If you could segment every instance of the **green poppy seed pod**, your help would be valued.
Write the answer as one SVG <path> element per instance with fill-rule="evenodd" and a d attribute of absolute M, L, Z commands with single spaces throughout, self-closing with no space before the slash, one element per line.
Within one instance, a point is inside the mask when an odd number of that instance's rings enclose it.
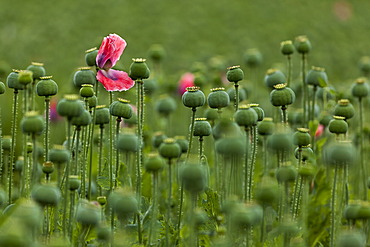
<path fill-rule="evenodd" d="M 220 109 L 228 106 L 230 102 L 230 100 L 229 96 L 225 90 L 224 88 L 213 88 L 212 90 L 211 88 L 211 93 L 209 94 L 207 99 L 209 107 L 211 108 L 215 108 Z"/>
<path fill-rule="evenodd" d="M 96 229 L 96 233 L 98 241 L 104 242 L 108 244 L 112 236 L 112 232 L 110 228 L 111 227 L 106 227 L 100 226 Z"/>
<path fill-rule="evenodd" d="M 236 66 L 232 66 L 227 68 L 228 70 L 226 74 L 227 80 L 230 82 L 237 83 L 242 80 L 244 79 L 244 73 L 242 69 L 238 65 Z"/>
<path fill-rule="evenodd" d="M 213 127 L 212 133 L 215 140 L 217 140 L 223 137 L 232 136 L 239 136 L 242 134 L 240 128 L 235 122 L 230 119 L 220 119 L 217 124 Z"/>
<path fill-rule="evenodd" d="M 352 143 L 347 141 L 343 141 L 341 142 L 337 142 L 327 146 L 325 146 L 323 157 L 324 160 L 327 165 L 352 165 L 354 162 L 356 158 L 356 150 L 352 144 Z"/>
<path fill-rule="evenodd" d="M 15 163 L 14 170 L 20 172 L 23 170 L 24 164 L 24 158 L 25 157 L 22 156 L 18 157 L 18 158 Z M 0 201 L 0 205 L 1 207 L 1 203 Z"/>
<path fill-rule="evenodd" d="M 163 132 L 155 132 L 152 138 L 152 144 L 154 148 L 159 148 L 159 147 L 163 142 L 164 140 L 168 138 Z"/>
<path fill-rule="evenodd" d="M 171 138 L 168 138 L 163 141 L 163 142 L 159 147 L 159 154 L 163 157 L 169 159 L 178 158 L 181 154 L 181 148 L 179 144 L 177 143 L 175 139 Z"/>
<path fill-rule="evenodd" d="M 286 84 L 278 84 L 274 86 L 275 89 L 271 91 L 270 96 L 270 101 L 273 106 L 286 106 L 291 104 L 294 103 L 295 99 L 295 94 L 293 90 L 286 86 Z"/>
<path fill-rule="evenodd" d="M 357 213 L 357 218 L 363 220 L 368 220 L 370 217 L 370 206 L 369 202 L 365 201 L 367 202 L 361 202 L 360 205 L 361 205 Z"/>
<path fill-rule="evenodd" d="M 54 172 L 54 163 L 50 161 L 47 161 L 43 163 L 42 168 L 43 173 L 48 174 L 50 174 Z"/>
<path fill-rule="evenodd" d="M 69 119 L 73 118 L 74 117 L 79 116 L 82 112 L 84 108 L 82 104 L 78 99 L 79 99 L 79 96 L 78 95 L 70 94 L 69 95 L 65 95 L 64 98 L 59 101 L 57 105 L 57 113 L 61 116 L 66 117 Z"/>
<path fill-rule="evenodd" d="M 153 44 L 149 49 L 148 54 L 150 59 L 154 60 L 153 61 L 158 63 L 162 61 L 166 54 L 165 50 L 163 46 L 159 44 Z"/>
<path fill-rule="evenodd" d="M 257 204 L 251 204 L 249 205 L 238 205 L 231 211 L 230 218 L 230 224 L 233 230 L 235 231 L 240 230 L 244 230 L 256 225 L 260 224 L 262 221 L 263 213 L 263 209 Z"/>
<path fill-rule="evenodd" d="M 94 96 L 95 93 L 94 92 L 93 85 L 89 84 L 83 84 L 82 86 L 81 84 L 80 92 L 80 96 L 84 98 L 88 98 Z"/>
<path fill-rule="evenodd" d="M 199 89 L 201 88 L 197 87 L 193 86 L 195 87 L 188 87 L 187 86 L 186 91 L 182 96 L 182 101 L 185 107 L 194 108 L 203 106 L 205 103 L 206 99 L 204 93 Z"/>
<path fill-rule="evenodd" d="M 244 155 L 246 150 L 245 146 L 246 144 L 243 138 L 239 137 L 225 137 L 216 141 L 216 152 L 228 158 L 230 158 Z"/>
<path fill-rule="evenodd" d="M 96 66 L 96 57 L 98 53 L 98 51 L 96 47 L 89 49 L 85 51 L 86 55 L 85 53 L 85 61 L 88 67 L 89 66 Z"/>
<path fill-rule="evenodd" d="M 334 115 L 344 117 L 347 121 L 347 119 L 351 119 L 354 115 L 355 114 L 355 110 L 353 106 L 348 99 L 340 99 L 334 109 Z"/>
<path fill-rule="evenodd" d="M 130 102 L 129 100 L 121 99 L 123 98 L 118 98 L 118 100 L 113 102 L 112 103 L 109 108 L 110 114 L 113 116 L 127 119 L 131 118 L 133 114 L 133 110 L 131 105 L 129 104 Z"/>
<path fill-rule="evenodd" d="M 349 203 L 345 208 L 343 214 L 344 218 L 348 220 L 357 220 L 358 218 L 358 213 L 361 207 L 361 205 L 357 202 L 349 202 Z"/>
<path fill-rule="evenodd" d="M 132 59 L 133 62 L 130 67 L 129 71 L 129 75 L 131 79 L 136 80 L 140 80 L 149 78 L 150 72 L 150 71 L 145 61 L 146 61 L 146 59 L 140 58 L 139 58 Z"/>
<path fill-rule="evenodd" d="M 48 184 L 49 185 L 38 185 L 33 188 L 31 194 L 32 199 L 42 206 L 56 206 L 59 202 L 61 198 L 61 193 L 59 188 Z"/>
<path fill-rule="evenodd" d="M 52 79 L 51 80 L 52 76 L 43 76 L 45 77 L 40 77 L 40 81 L 36 84 L 36 92 L 38 96 L 44 96 L 46 97 L 56 95 L 58 92 L 58 87 L 57 83 L 53 80 Z"/>
<path fill-rule="evenodd" d="M 157 154 L 151 153 L 153 154 L 149 154 L 147 159 L 145 160 L 144 165 L 145 170 L 148 172 L 154 173 L 159 171 L 163 169 L 164 167 L 164 160 Z"/>
<path fill-rule="evenodd" d="M 154 94 L 154 93 L 157 89 L 158 88 L 158 84 L 156 80 L 152 79 L 149 79 L 144 81 L 144 87 L 145 95 L 146 95 L 150 96 Z"/>
<path fill-rule="evenodd" d="M 200 87 L 204 86 L 206 84 L 206 80 L 207 80 L 203 73 L 198 73 L 200 72 L 194 74 L 194 85 Z"/>
<path fill-rule="evenodd" d="M 367 76 L 370 72 L 370 57 L 368 56 L 362 56 L 360 60 L 358 66 L 359 64 L 359 68 L 363 74 L 363 75 Z"/>
<path fill-rule="evenodd" d="M 294 133 L 293 138 L 293 144 L 298 146 L 299 147 L 305 146 L 309 145 L 311 141 L 311 137 L 309 133 L 309 129 L 305 128 L 297 128 L 297 131 Z"/>
<path fill-rule="evenodd" d="M 187 164 L 181 169 L 180 173 L 180 177 L 185 189 L 191 193 L 196 194 L 201 192 L 205 189 L 207 185 L 206 172 L 204 168 L 204 167 L 199 164 Z"/>
<path fill-rule="evenodd" d="M 18 77 L 19 71 L 17 70 L 13 70 L 8 76 L 6 82 L 8 87 L 13 89 L 16 90 L 22 90 L 24 89 L 24 85 L 20 83 L 19 84 Z"/>
<path fill-rule="evenodd" d="M 235 122 L 240 126 L 244 126 L 242 127 L 248 128 L 256 125 L 258 121 L 258 117 L 257 112 L 248 105 L 240 105 L 238 110 L 235 112 L 234 116 Z"/>
<path fill-rule="evenodd" d="M 20 70 L 18 74 L 18 82 L 23 85 L 26 85 L 32 82 L 33 80 L 33 72 L 28 70 Z"/>
<path fill-rule="evenodd" d="M 247 92 L 245 88 L 240 86 L 239 87 L 238 93 L 239 95 L 239 102 L 243 101 L 247 99 Z M 227 91 L 227 92 L 229 96 L 229 98 L 231 102 L 235 102 L 235 87 L 230 87 Z"/>
<path fill-rule="evenodd" d="M 301 36 L 296 37 L 295 42 L 295 47 L 298 53 L 302 54 L 306 54 L 309 53 L 312 47 L 310 42 L 306 36 L 303 35 Z"/>
<path fill-rule="evenodd" d="M 117 149 L 122 152 L 137 152 L 138 148 L 139 139 L 138 138 L 135 134 L 131 133 L 121 133 L 117 136 L 116 147 Z"/>
<path fill-rule="evenodd" d="M 218 119 L 219 115 L 217 110 L 215 109 L 209 108 L 207 109 L 206 109 L 204 113 L 205 117 L 208 121 L 216 121 L 214 120 Z"/>
<path fill-rule="evenodd" d="M 11 136 L 3 136 L 2 141 L 2 149 L 5 151 L 10 151 L 11 147 L 12 140 Z"/>
<path fill-rule="evenodd" d="M 189 141 L 184 137 L 186 136 L 176 136 L 175 138 L 177 143 L 179 144 L 181 148 L 181 152 L 184 153 L 186 153 L 188 151 L 189 145 Z"/>
<path fill-rule="evenodd" d="M 369 92 L 369 86 L 367 82 L 366 78 L 358 78 L 354 84 L 352 85 L 351 92 L 353 96 L 359 98 L 363 98 L 367 96 L 368 96 Z"/>
<path fill-rule="evenodd" d="M 338 236 L 335 247 L 365 247 L 366 245 L 366 239 L 365 235 L 361 232 L 357 230 L 344 230 L 339 233 L 338 232 Z"/>
<path fill-rule="evenodd" d="M 43 131 L 45 127 L 44 119 L 36 112 L 34 112 L 36 111 L 26 112 L 21 122 L 21 124 L 22 132 L 26 134 L 38 135 L 42 134 Z"/>
<path fill-rule="evenodd" d="M 69 178 L 68 189 L 71 191 L 75 191 L 79 189 L 81 184 L 81 180 L 78 176 L 74 175 L 70 175 Z"/>
<path fill-rule="evenodd" d="M 107 202 L 107 200 L 106 196 L 98 196 L 97 198 L 97 202 L 98 202 L 100 206 L 105 206 Z"/>
<path fill-rule="evenodd" d="M 285 74 L 284 76 L 283 72 L 277 69 L 268 69 L 264 78 L 264 82 L 265 84 L 268 88 L 273 89 L 275 85 L 280 84 L 286 83 L 287 80 Z"/>
<path fill-rule="evenodd" d="M 309 144 L 306 146 L 299 147 L 295 149 L 295 153 L 294 153 L 296 158 L 298 159 L 299 157 L 299 152 L 301 152 L 301 157 L 302 161 L 306 161 L 313 158 L 314 157 L 314 153 L 311 147 L 310 148 L 310 144 Z M 294 140 L 294 137 L 293 138 Z"/>
<path fill-rule="evenodd" d="M 131 215 L 137 212 L 138 208 L 138 203 L 136 198 L 134 197 L 136 196 L 126 194 L 122 194 L 115 200 L 115 204 L 113 208 L 113 210 L 118 214 L 116 215 L 120 218 L 126 218 Z"/>
<path fill-rule="evenodd" d="M 280 47 L 281 53 L 284 55 L 288 56 L 293 54 L 295 50 L 295 48 L 292 41 L 291 40 L 287 40 L 282 42 L 281 41 Z"/>
<path fill-rule="evenodd" d="M 314 167 L 311 165 L 305 165 L 298 168 L 298 175 L 305 178 L 312 178 L 316 175 Z"/>
<path fill-rule="evenodd" d="M 252 108 L 250 109 L 254 109 L 252 110 L 256 111 L 258 117 L 257 120 L 259 122 L 263 120 L 265 115 L 264 110 L 258 105 L 260 104 L 253 103 L 248 105 Z"/>
<path fill-rule="evenodd" d="M 87 227 L 93 227 L 98 225 L 101 219 L 101 217 L 100 208 L 96 205 L 85 200 L 80 200 L 78 207 L 77 205 L 76 216 L 76 221 L 80 223 L 82 226 Z"/>
<path fill-rule="evenodd" d="M 77 117 L 73 117 L 71 121 L 71 124 L 75 126 L 89 126 L 87 125 L 91 124 L 92 120 L 90 113 L 87 110 L 83 109 L 81 114 Z"/>
<path fill-rule="evenodd" d="M 73 81 L 74 85 L 79 88 L 83 85 L 86 84 L 95 85 L 96 81 L 96 77 L 94 72 L 92 71 L 90 67 L 82 67 L 74 74 Z"/>
<path fill-rule="evenodd" d="M 319 121 L 319 123 L 325 126 L 326 127 L 328 126 L 330 122 L 333 118 L 332 116 L 326 113 L 327 114 L 323 115 Z"/>
<path fill-rule="evenodd" d="M 270 177 L 264 177 L 261 183 L 257 185 L 256 190 L 256 201 L 262 205 L 271 205 L 277 201 L 278 201 L 279 197 L 279 187 L 276 181 L 271 179 Z"/>
<path fill-rule="evenodd" d="M 94 94 L 93 96 L 88 98 L 88 102 L 89 108 L 93 108 L 97 106 L 97 98 Z"/>
<path fill-rule="evenodd" d="M 45 76 L 45 68 L 43 67 L 44 65 L 43 63 L 33 62 L 27 68 L 27 70 L 32 71 L 33 75 L 33 79 L 41 79 L 39 78 Z"/>
<path fill-rule="evenodd" d="M 333 119 L 329 123 L 328 128 L 331 133 L 338 134 L 345 134 L 348 130 L 348 126 L 347 122 L 346 122 L 344 117 L 338 116 L 334 116 Z"/>
<path fill-rule="evenodd" d="M 157 112 L 162 115 L 164 116 L 168 116 L 172 113 L 177 109 L 177 104 L 173 97 L 167 96 L 162 96 L 157 102 L 155 106 Z"/>
<path fill-rule="evenodd" d="M 275 129 L 275 123 L 274 123 L 272 118 L 267 118 L 266 116 L 258 125 L 258 133 L 263 136 L 267 136 L 273 134 L 273 133 Z"/>
<path fill-rule="evenodd" d="M 5 93 L 6 88 L 4 83 L 0 81 L 0 95 Z"/>
<path fill-rule="evenodd" d="M 24 200 L 20 199 L 14 204 L 10 204 L 4 211 L 4 215 L 10 216 L 11 220 L 17 220 L 13 222 L 17 222 L 22 223 L 19 225 L 17 225 L 17 228 L 21 227 L 22 229 L 21 233 L 23 233 L 21 238 L 23 238 L 26 232 L 24 227 L 27 227 L 27 230 L 31 231 L 35 231 L 37 227 L 37 229 L 42 226 L 43 219 L 43 215 L 41 207 L 37 203 L 32 200 Z M 0 244 L 0 246 L 29 246 L 34 240 L 31 240 L 23 245 L 4 245 Z M 2 226 L 2 233 L 4 232 L 5 228 Z M 15 228 L 11 228 L 12 230 Z"/>
<path fill-rule="evenodd" d="M 64 146 L 60 145 L 56 145 L 54 148 L 49 151 L 48 156 L 48 160 L 58 165 L 58 164 L 62 164 L 67 162 L 71 159 L 71 155 L 69 150 L 65 149 Z"/>
<path fill-rule="evenodd" d="M 325 87 L 328 83 L 328 78 L 324 68 L 318 67 L 313 66 L 311 70 L 308 71 L 305 82 L 309 85 L 315 86 L 318 87 Z"/>
<path fill-rule="evenodd" d="M 290 134 L 291 133 L 278 131 L 278 132 L 275 133 L 269 136 L 267 140 L 267 145 L 270 150 L 277 152 L 290 152 L 292 149 L 292 135 Z"/>
<path fill-rule="evenodd" d="M 298 173 L 296 168 L 295 167 L 291 165 L 286 165 L 288 166 L 282 166 L 277 169 L 276 174 L 277 181 L 280 183 L 293 182 L 295 181 Z"/>
<path fill-rule="evenodd" d="M 212 128 L 210 124 L 207 120 L 206 118 L 196 118 L 195 120 L 194 127 L 194 131 L 193 136 L 198 136 L 200 137 L 207 136 L 211 135 L 212 131 Z"/>
<path fill-rule="evenodd" d="M 259 66 L 260 65 L 261 65 L 263 58 L 261 53 L 258 49 L 254 48 L 247 50 L 244 55 L 244 61 L 247 66 L 251 68 L 254 68 Z"/>
<path fill-rule="evenodd" d="M 96 107 L 96 115 L 95 124 L 97 125 L 101 125 L 108 124 L 110 121 L 110 116 L 109 109 L 104 105 L 100 105 Z"/>

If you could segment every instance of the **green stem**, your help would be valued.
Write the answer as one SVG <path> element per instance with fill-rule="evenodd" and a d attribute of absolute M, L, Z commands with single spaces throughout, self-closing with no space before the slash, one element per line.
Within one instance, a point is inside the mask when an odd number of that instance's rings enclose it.
<path fill-rule="evenodd" d="M 239 86 L 238 82 L 236 82 L 234 83 L 235 91 L 235 113 L 239 108 Z"/>
<path fill-rule="evenodd" d="M 70 242 L 74 242 L 72 241 L 73 237 L 73 230 L 74 224 L 72 224 L 72 220 L 74 217 L 74 212 L 75 196 L 75 191 L 70 191 L 70 220 L 68 222 L 68 230 L 69 234 Z"/>
<path fill-rule="evenodd" d="M 88 147 L 87 146 L 87 139 L 88 127 L 86 126 L 84 127 L 83 128 L 83 138 L 82 142 L 84 143 L 83 147 L 81 171 L 81 192 L 80 197 L 82 198 L 86 198 L 86 170 L 87 166 L 86 159 L 86 151 Z"/>
<path fill-rule="evenodd" d="M 257 126 L 255 125 L 256 126 L 252 126 L 252 133 L 253 137 L 252 144 L 252 148 L 251 163 L 249 172 L 248 189 L 249 190 L 248 194 L 249 196 L 248 201 L 251 201 L 252 199 L 252 190 L 253 184 L 254 170 L 256 158 L 257 148 L 258 137 L 257 134 Z"/>
<path fill-rule="evenodd" d="M 149 232 L 148 245 L 151 246 L 152 246 L 153 236 L 153 230 L 155 230 L 154 237 L 155 239 L 156 237 L 156 230 L 155 223 L 157 220 L 157 199 L 158 181 L 158 172 L 154 172 L 152 178 L 152 207 L 150 228 Z"/>
<path fill-rule="evenodd" d="M 190 125 L 191 127 L 189 139 L 189 147 L 187 151 L 186 159 L 185 163 L 187 163 L 189 158 L 192 146 L 192 141 L 194 132 L 194 128 L 195 124 L 194 125 L 195 119 L 196 109 L 194 106 L 192 109 L 191 125 Z"/>
<path fill-rule="evenodd" d="M 113 190 L 113 184 L 114 186 L 113 179 L 113 166 L 114 162 L 113 157 L 113 117 L 114 116 L 110 115 L 109 130 L 109 168 L 109 177 L 110 187 L 110 191 Z M 109 105 L 111 105 L 113 101 L 113 93 L 111 90 L 109 93 Z"/>
<path fill-rule="evenodd" d="M 94 106 L 92 115 L 92 124 L 90 125 L 89 138 L 88 136 L 89 142 L 88 146 L 90 150 L 89 157 L 89 168 L 88 173 L 89 171 L 88 178 L 88 199 L 91 199 L 92 183 L 92 172 L 93 154 L 93 147 L 94 129 L 94 124 L 96 120 L 96 110 Z M 96 87 L 97 89 L 97 86 Z"/>
<path fill-rule="evenodd" d="M 282 112 L 282 121 L 286 126 L 288 124 L 287 119 L 287 112 L 286 114 L 287 107 L 286 106 L 282 106 L 281 108 Z"/>
<path fill-rule="evenodd" d="M 359 99 L 359 107 L 360 127 L 360 131 L 359 135 L 360 139 L 360 161 L 362 178 L 363 193 L 363 200 L 366 201 L 367 201 L 368 195 L 367 191 L 368 193 L 367 181 L 368 175 L 367 166 L 365 165 L 364 158 L 364 148 L 363 129 L 363 102 L 361 96 Z"/>
<path fill-rule="evenodd" d="M 65 169 L 65 173 L 64 177 L 66 178 L 64 186 L 64 199 L 63 216 L 63 220 L 62 227 L 64 236 L 67 237 L 68 232 L 67 225 L 67 216 L 68 196 L 68 187 L 69 181 L 70 165 L 70 161 L 67 161 L 66 164 Z M 68 150 L 71 154 L 72 153 L 71 148 L 71 139 L 70 141 L 71 133 L 71 120 L 69 117 L 67 120 L 67 142 Z"/>
<path fill-rule="evenodd" d="M 99 155 L 98 172 L 98 178 L 100 178 L 102 176 L 103 172 L 103 165 L 102 167 L 103 159 L 103 142 L 104 130 L 104 126 L 102 123 L 100 126 L 100 134 L 99 151 Z M 102 196 L 102 188 L 100 184 L 99 187 L 99 196 Z"/>
<path fill-rule="evenodd" d="M 292 75 L 292 60 L 290 55 L 287 55 L 287 59 L 288 63 L 287 68 L 288 66 L 288 71 L 287 86 L 289 87 L 291 81 Z"/>
<path fill-rule="evenodd" d="M 313 121 L 315 117 L 314 118 L 315 114 L 316 94 L 317 90 L 317 86 L 314 86 L 313 89 L 312 101 L 311 116 L 310 120 Z M 315 150 L 315 133 L 312 133 L 311 136 L 311 140 L 312 150 L 316 151 Z"/>
<path fill-rule="evenodd" d="M 305 126 L 303 127 L 307 127 L 307 106 L 306 108 L 307 100 L 307 84 L 305 83 L 306 71 L 306 56 L 304 52 L 302 55 L 302 76 L 302 98 L 303 116 L 303 123 Z"/>
<path fill-rule="evenodd" d="M 119 156 L 120 156 L 120 152 L 116 149 L 116 164 L 115 179 L 115 183 L 114 188 L 117 188 L 118 184 L 118 180 L 120 167 Z M 116 138 L 117 138 L 120 132 L 120 124 L 122 120 L 121 117 L 117 117 L 116 122 Z"/>
<path fill-rule="evenodd" d="M 292 199 L 293 204 L 292 211 L 293 215 L 293 219 L 297 219 L 296 218 L 298 215 L 299 201 L 300 197 L 299 199 L 300 192 L 302 188 L 302 179 L 300 176 L 296 178 L 294 189 L 293 200 Z M 301 166 L 302 158 L 302 148 L 300 147 L 298 147 L 298 164 L 297 166 L 298 170 Z"/>
<path fill-rule="evenodd" d="M 18 90 L 14 88 L 13 103 L 13 107 L 12 111 L 13 119 L 12 117 L 11 137 L 12 135 L 10 155 L 8 167 L 8 175 L 9 179 L 8 196 L 9 194 L 8 203 L 11 204 L 12 202 L 12 184 L 14 164 L 15 148 L 16 141 L 16 137 L 17 123 L 16 124 L 17 118 L 17 108 Z"/>
<path fill-rule="evenodd" d="M 171 159 L 169 159 L 168 162 L 168 198 L 167 203 L 166 222 L 167 225 L 166 230 L 166 247 L 170 246 L 170 242 L 169 238 L 170 238 L 169 234 L 170 224 L 171 208 L 172 200 L 172 174 L 171 163 Z"/>
<path fill-rule="evenodd" d="M 199 160 L 201 160 L 203 153 L 203 138 L 201 135 L 199 138 Z"/>
<path fill-rule="evenodd" d="M 336 218 L 336 198 L 337 192 L 336 194 L 337 186 L 337 179 L 338 175 L 339 165 L 335 165 L 334 176 L 333 181 L 333 185 L 331 195 L 331 205 L 330 203 L 331 211 L 331 218 L 330 237 L 330 247 L 334 247 L 335 245 L 335 241 L 336 223 L 337 223 Z"/>
<path fill-rule="evenodd" d="M 50 109 L 50 99 L 47 95 L 47 97 L 45 97 L 45 116 L 46 114 L 45 121 L 45 137 L 44 144 L 45 152 L 45 156 L 44 160 L 47 161 L 48 161 L 49 157 L 48 158 L 49 146 L 49 133 Z"/>
<path fill-rule="evenodd" d="M 250 139 L 249 134 L 249 128 L 246 127 L 245 129 L 246 137 L 245 161 L 244 168 L 244 200 L 247 201 L 248 199 L 248 202 L 250 197 L 249 193 L 250 191 L 248 187 L 249 185 L 249 169 L 250 171 L 249 162 L 249 143 Z"/>

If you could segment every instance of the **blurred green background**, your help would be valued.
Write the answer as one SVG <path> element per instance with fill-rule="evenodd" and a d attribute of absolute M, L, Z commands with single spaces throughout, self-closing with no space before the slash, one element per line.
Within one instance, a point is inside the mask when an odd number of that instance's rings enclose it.
<path fill-rule="evenodd" d="M 0 59 L 5 69 L 13 68 L 20 69 L 26 68 L 32 61 L 43 62 L 48 74 L 53 76 L 62 88 L 69 85 L 73 74 L 78 67 L 84 66 L 84 51 L 95 46 L 99 46 L 102 38 L 110 33 L 117 33 L 126 39 L 128 45 L 119 65 L 127 69 L 131 62 L 131 57 L 146 57 L 149 47 L 154 43 L 161 43 L 168 53 L 163 68 L 171 74 L 187 70 L 194 61 L 207 61 L 212 56 L 223 55 L 228 65 L 243 64 L 243 55 L 247 48 L 258 48 L 264 56 L 263 68 L 267 69 L 277 62 L 285 62 L 279 50 L 280 42 L 303 34 L 307 35 L 313 46 L 309 59 L 309 65 L 326 67 L 330 80 L 344 81 L 350 78 L 356 78 L 359 74 L 357 63 L 361 56 L 369 54 L 370 20 L 368 13 L 370 2 L 363 0 L 352 1 L 320 0 L 301 1 L 293 0 L 260 0 L 256 1 L 246 0 L 242 1 L 220 0 L 106 0 L 102 1 L 88 0 L 65 1 L 45 0 L 11 1 L 2 0 L 0 11 Z"/>

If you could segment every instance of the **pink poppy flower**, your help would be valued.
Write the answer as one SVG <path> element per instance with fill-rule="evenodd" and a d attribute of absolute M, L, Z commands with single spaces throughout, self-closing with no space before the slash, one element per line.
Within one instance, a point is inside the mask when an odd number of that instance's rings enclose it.
<path fill-rule="evenodd" d="M 111 34 L 104 38 L 98 52 L 96 59 L 96 63 L 99 69 L 99 70 L 96 76 L 97 80 L 103 84 L 104 88 L 108 91 L 125 91 L 129 89 L 134 86 L 134 81 L 130 78 L 126 72 L 111 69 L 116 63 L 119 59 L 123 52 L 127 44 L 126 41 L 116 34 Z"/>
<path fill-rule="evenodd" d="M 189 87 L 195 86 L 194 81 L 194 74 L 188 72 L 184 74 L 183 74 L 179 81 L 178 89 L 178 93 L 181 95 L 186 92 L 186 88 Z"/>
<path fill-rule="evenodd" d="M 317 129 L 315 133 L 315 137 L 318 138 L 322 135 L 323 135 L 323 134 L 325 130 L 325 126 L 321 124 L 320 124 Z"/>

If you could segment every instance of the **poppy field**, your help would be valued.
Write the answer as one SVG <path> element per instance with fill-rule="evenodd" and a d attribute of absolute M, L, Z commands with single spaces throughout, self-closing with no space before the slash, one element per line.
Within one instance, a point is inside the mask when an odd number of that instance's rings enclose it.
<path fill-rule="evenodd" d="M 33 24 L 26 24 L 26 15 L 10 21 L 8 27 L 0 30 L 0 40 L 10 48 L 1 47 L 0 80 L 0 246 L 188 246 L 329 247 L 366 246 L 370 244 L 369 162 L 370 136 L 368 121 L 370 60 L 366 35 L 351 43 L 350 37 L 367 29 L 366 18 L 359 17 L 366 4 L 335 1 L 307 3 L 292 10 L 284 10 L 287 20 L 280 17 L 281 4 L 294 5 L 293 1 L 287 0 L 270 3 L 264 12 L 262 3 L 236 3 L 223 12 L 225 1 L 216 2 L 172 3 L 167 0 L 156 5 L 148 1 L 119 3 L 105 17 L 91 14 L 105 11 L 108 7 L 99 3 L 76 2 L 68 7 L 60 3 L 51 4 L 36 0 L 22 4 L 12 3 L 20 13 L 26 9 L 51 8 L 45 15 L 60 17 L 62 21 L 45 22 L 45 17 L 36 15 L 29 17 Z M 324 27 L 309 16 L 318 9 L 317 15 L 331 12 L 321 18 L 332 25 Z M 120 25 L 110 21 L 114 16 L 128 22 Z M 82 16 L 78 15 L 80 9 L 91 10 Z M 19 38 L 25 35 L 29 36 L 28 42 Z M 64 45 L 52 36 L 63 39 Z M 278 27 L 282 31 L 274 35 Z"/>

